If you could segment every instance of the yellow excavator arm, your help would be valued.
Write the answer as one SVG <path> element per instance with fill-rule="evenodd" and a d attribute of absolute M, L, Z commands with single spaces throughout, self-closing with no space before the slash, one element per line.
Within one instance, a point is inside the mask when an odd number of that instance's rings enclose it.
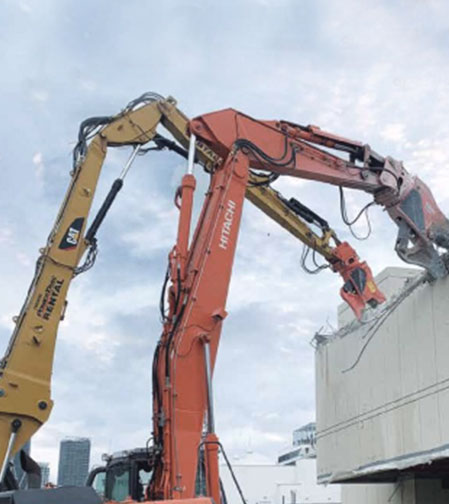
<path fill-rule="evenodd" d="M 53 228 L 37 262 L 36 272 L 20 314 L 15 321 L 16 325 L 0 368 L 0 457 L 2 461 L 24 444 L 48 418 L 53 405 L 50 394 L 50 388 L 57 329 L 64 314 L 68 289 L 86 249 L 94 243 L 84 239 L 87 221 L 98 180 L 105 158 L 108 145 L 139 145 L 150 142 L 162 117 L 154 100 L 139 109 L 128 108 L 94 136 L 86 150 L 80 152 L 71 174 L 71 182 Z"/>
<path fill-rule="evenodd" d="M 53 405 L 50 390 L 53 361 L 58 326 L 64 315 L 68 288 L 73 278 L 93 264 L 96 252 L 96 232 L 113 200 L 121 187 L 128 168 L 141 146 L 158 138 L 156 129 L 161 123 L 185 149 L 189 145 L 188 119 L 177 107 L 174 99 L 148 93 L 130 103 L 119 115 L 103 118 L 93 118 L 81 124 L 79 141 L 74 154 L 74 163 L 69 187 L 45 247 L 40 250 L 36 271 L 20 314 L 15 319 L 15 328 L 5 354 L 0 364 L 0 459 L 3 463 L 1 481 L 9 458 L 47 421 Z M 260 185 L 264 177 L 251 175 L 246 195 L 249 200 L 288 231 L 331 262 L 336 260 L 330 242 L 337 239 L 331 229 L 324 230 L 322 234 L 315 233 L 298 214 L 293 211 L 279 194 L 268 186 Z M 105 159 L 107 147 L 133 145 L 134 151 L 120 178 L 115 181 L 112 189 L 88 230 L 86 226 L 100 173 Z M 209 172 L 222 160 L 202 143 L 198 141 L 196 153 L 198 162 Z M 80 262 L 85 255 L 85 262 L 80 267 Z"/>

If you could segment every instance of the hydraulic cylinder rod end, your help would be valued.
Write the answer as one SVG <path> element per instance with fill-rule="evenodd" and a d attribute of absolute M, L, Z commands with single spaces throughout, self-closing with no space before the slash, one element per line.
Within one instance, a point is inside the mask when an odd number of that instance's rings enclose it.
<path fill-rule="evenodd" d="M 12 450 L 19 430 L 22 425 L 22 421 L 19 419 L 14 419 L 11 423 L 11 432 L 6 452 L 1 469 L 0 474 L 0 486 L 3 482 L 8 466 L 11 455 Z"/>

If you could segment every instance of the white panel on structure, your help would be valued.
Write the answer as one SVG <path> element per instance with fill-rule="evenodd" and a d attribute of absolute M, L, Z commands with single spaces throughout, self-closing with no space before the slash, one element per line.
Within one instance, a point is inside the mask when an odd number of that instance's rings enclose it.
<path fill-rule="evenodd" d="M 392 481 L 400 471 L 424 464 L 434 464 L 449 457 L 449 277 L 430 284 L 421 285 L 400 303 L 382 323 L 377 323 L 377 330 L 373 332 L 373 324 L 356 324 L 345 306 L 339 308 L 340 332 L 317 339 L 316 364 L 318 482 L 366 481 Z M 396 299 L 403 286 L 412 285 L 421 272 L 413 269 L 387 268 L 376 280 L 381 290 L 390 298 Z M 379 314 L 380 306 L 377 312 L 365 314 L 371 320 Z"/>
<path fill-rule="evenodd" d="M 296 461 L 296 465 L 289 466 L 279 465 L 233 465 L 233 470 L 240 485 L 247 504 L 341 504 L 341 491 L 339 485 L 318 485 L 316 481 L 316 459 L 304 459 Z M 220 466 L 220 474 L 229 504 L 238 504 L 241 499 L 230 474 L 227 466 Z"/>

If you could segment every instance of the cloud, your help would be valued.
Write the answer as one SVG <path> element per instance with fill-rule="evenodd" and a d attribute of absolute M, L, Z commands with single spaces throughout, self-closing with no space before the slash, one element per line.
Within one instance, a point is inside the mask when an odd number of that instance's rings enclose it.
<path fill-rule="evenodd" d="M 36 178 L 40 181 L 42 181 L 44 174 L 44 169 L 43 156 L 42 152 L 36 152 L 33 156 L 32 161 L 35 166 L 35 170 Z"/>
<path fill-rule="evenodd" d="M 47 91 L 40 89 L 35 89 L 31 91 L 31 95 L 32 99 L 38 102 L 44 103 L 48 101 L 49 97 L 49 95 Z"/>
<path fill-rule="evenodd" d="M 12 230 L 8 227 L 3 227 L 5 228 L 0 228 L 0 243 L 7 244 L 12 242 L 13 238 L 13 234 Z"/>
<path fill-rule="evenodd" d="M 32 12 L 32 8 L 29 3 L 21 1 L 21 2 L 18 3 L 19 9 L 23 12 L 27 14 Z"/>
<path fill-rule="evenodd" d="M 397 123 L 392 123 L 386 125 L 381 132 L 381 137 L 388 141 L 389 141 L 402 143 L 405 139 L 405 124 Z"/>
<path fill-rule="evenodd" d="M 97 86 L 97 84 L 92 80 L 86 79 L 82 79 L 81 78 L 80 83 L 81 88 L 87 91 L 92 92 L 96 90 Z"/>
<path fill-rule="evenodd" d="M 41 152 L 36 152 L 33 157 L 32 159 L 33 163 L 37 166 L 41 165 L 43 161 L 43 157 Z"/>
<path fill-rule="evenodd" d="M 32 263 L 28 255 L 22 252 L 18 252 L 16 258 L 17 256 L 17 260 L 24 266 L 30 266 Z"/>

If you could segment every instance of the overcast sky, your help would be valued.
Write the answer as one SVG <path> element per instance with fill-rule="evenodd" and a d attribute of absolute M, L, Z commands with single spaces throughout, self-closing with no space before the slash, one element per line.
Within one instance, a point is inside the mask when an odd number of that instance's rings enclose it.
<path fill-rule="evenodd" d="M 0 146 L 0 279 L 0 345 L 5 348 L 12 330 L 11 317 L 19 312 L 32 275 L 38 249 L 44 244 L 69 181 L 71 155 L 80 122 L 88 116 L 114 114 L 145 90 L 175 96 L 181 109 L 190 117 L 225 107 L 234 107 L 260 119 L 284 119 L 320 127 L 368 143 L 380 153 L 403 159 L 408 170 L 418 173 L 431 186 L 443 210 L 449 215 L 449 5 L 445 0 L 416 0 L 398 1 L 346 0 L 138 1 L 0 0 L 0 97 L 1 103 Z M 95 268 L 72 282 L 66 319 L 60 326 L 53 378 L 54 409 L 50 420 L 32 440 L 34 458 L 49 462 L 55 479 L 60 438 L 71 435 L 88 436 L 92 441 L 92 463 L 99 463 L 101 453 L 144 445 L 151 432 L 151 358 L 161 330 L 157 306 L 167 255 L 174 241 L 177 215 L 171 201 L 184 169 L 184 162 L 171 153 L 151 153 L 136 162 L 99 235 L 100 253 Z M 308 342 L 324 323 L 335 324 L 340 280 L 330 272 L 310 277 L 300 269 L 301 245 L 246 202 L 223 332 L 214 381 L 218 433 L 231 457 L 273 462 L 282 447 L 289 444 L 292 430 L 314 419 L 314 353 Z M 371 210 L 373 233 L 368 241 L 355 243 L 339 216 L 337 188 L 321 184 L 284 178 L 274 185 L 287 196 L 294 196 L 327 218 L 343 239 L 349 239 L 376 273 L 388 265 L 400 265 L 393 252 L 395 229 L 379 207 Z M 97 208 L 130 151 L 120 150 L 109 155 L 95 201 Z M 351 216 L 370 198 L 366 194 L 347 193 Z M 198 170 L 201 189 L 207 180 Z"/>

